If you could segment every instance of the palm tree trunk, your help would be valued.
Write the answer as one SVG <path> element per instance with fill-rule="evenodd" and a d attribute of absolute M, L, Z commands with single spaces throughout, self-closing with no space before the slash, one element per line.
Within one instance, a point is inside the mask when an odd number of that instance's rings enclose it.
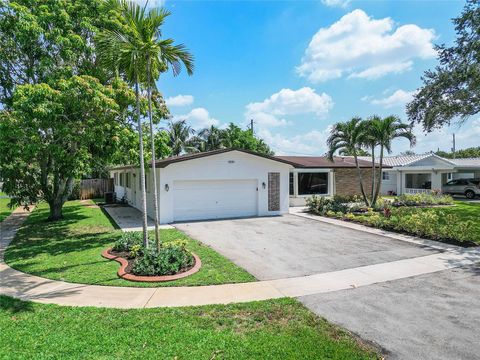
<path fill-rule="evenodd" d="M 383 169 L 383 163 L 384 149 L 383 144 L 380 149 L 379 171 L 379 179 L 377 185 L 377 187 L 375 193 L 374 201 L 373 203 L 375 204 L 378 198 L 379 192 L 381 186 L 381 182 Z"/>
<path fill-rule="evenodd" d="M 364 188 L 363 183 L 363 179 L 362 175 L 361 170 L 358 163 L 357 155 L 358 154 L 354 153 L 354 158 L 356 166 L 359 182 L 361 193 L 365 202 L 366 206 L 369 206 L 369 204 Z"/>
<path fill-rule="evenodd" d="M 374 204 L 374 196 L 376 183 L 375 164 L 375 156 L 374 152 L 375 148 L 374 146 L 371 147 L 372 153 L 371 157 L 372 159 L 372 181 L 371 194 L 370 205 L 373 206 Z"/>
<path fill-rule="evenodd" d="M 135 84 L 136 106 L 137 119 L 138 123 L 139 141 L 140 173 L 141 196 L 142 208 L 142 215 L 143 241 L 144 247 L 148 249 L 147 216 L 146 190 L 145 181 L 145 173 L 144 158 L 143 139 L 143 135 L 141 119 L 140 112 L 139 87 L 139 83 L 138 74 L 136 74 Z"/>
<path fill-rule="evenodd" d="M 156 165 L 155 162 L 156 159 L 155 150 L 154 133 L 152 115 L 151 92 L 151 86 L 150 82 L 151 78 L 150 67 L 150 59 L 151 58 L 147 57 L 146 72 L 147 70 L 147 86 L 148 108 L 149 124 L 150 128 L 151 144 L 151 152 L 152 156 L 151 160 L 152 164 L 153 180 L 154 208 L 155 217 L 154 221 L 155 227 L 155 238 L 157 250 L 160 251 L 161 244 L 160 240 L 159 223 L 159 208 L 158 204 L 157 183 Z"/>

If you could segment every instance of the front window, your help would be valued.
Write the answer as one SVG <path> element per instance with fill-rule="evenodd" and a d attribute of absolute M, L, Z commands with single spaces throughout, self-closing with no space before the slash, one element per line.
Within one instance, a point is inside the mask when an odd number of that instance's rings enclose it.
<path fill-rule="evenodd" d="M 292 196 L 294 195 L 294 174 L 292 171 L 289 175 L 289 195 Z"/>
<path fill-rule="evenodd" d="M 431 189 L 431 174 L 425 174 L 420 173 L 416 174 L 406 174 L 406 186 L 407 188 L 420 189 Z"/>
<path fill-rule="evenodd" d="M 390 173 L 388 172 L 383 172 L 382 175 L 382 180 L 388 180 L 386 181 L 390 180 Z"/>
<path fill-rule="evenodd" d="M 327 194 L 328 194 L 328 173 L 322 172 L 324 173 L 298 173 L 298 191 L 299 195 Z"/>

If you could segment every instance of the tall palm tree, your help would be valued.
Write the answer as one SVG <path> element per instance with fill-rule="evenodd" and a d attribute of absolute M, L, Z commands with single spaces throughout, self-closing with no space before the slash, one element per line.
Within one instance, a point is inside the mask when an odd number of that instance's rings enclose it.
<path fill-rule="evenodd" d="M 192 152 L 192 147 L 189 142 L 190 138 L 195 132 L 188 124 L 187 126 L 186 120 L 178 120 L 170 122 L 169 126 L 166 130 L 169 135 L 169 146 L 171 147 L 173 156 L 177 156 L 184 152 Z"/>
<path fill-rule="evenodd" d="M 159 228 L 159 212 L 157 188 L 156 160 L 155 151 L 153 119 L 152 118 L 152 89 L 156 89 L 156 81 L 159 77 L 161 72 L 172 70 L 174 77 L 179 74 L 183 65 L 190 76 L 193 72 L 193 57 L 182 44 L 174 45 L 174 39 L 162 39 L 162 35 L 161 28 L 164 23 L 166 17 L 170 16 L 170 12 L 162 8 L 154 8 L 149 11 L 139 24 L 140 28 L 138 29 L 140 52 L 145 61 L 146 81 L 148 104 L 148 113 L 151 138 L 151 151 L 152 155 L 151 164 L 153 175 L 153 183 L 155 223 L 155 238 L 158 251 L 161 247 Z"/>
<path fill-rule="evenodd" d="M 392 148 L 391 148 L 393 140 L 400 138 L 406 138 L 409 142 L 412 148 L 416 142 L 416 136 L 413 134 L 411 125 L 402 123 L 399 117 L 394 115 L 391 115 L 380 120 L 374 125 L 378 143 L 380 147 L 379 160 L 379 176 L 381 176 L 383 168 L 383 159 L 385 150 L 386 151 L 391 154 Z M 372 202 L 374 206 L 378 198 L 381 179 L 379 179 L 377 184 Z"/>
<path fill-rule="evenodd" d="M 212 124 L 209 128 L 205 128 L 199 131 L 198 136 L 203 140 L 204 144 L 204 151 L 208 151 L 213 150 L 220 149 L 224 147 L 223 141 L 224 133 L 221 129 L 218 128 L 213 125 Z"/>
<path fill-rule="evenodd" d="M 333 157 L 336 151 L 346 151 L 354 157 L 361 192 L 364 200 L 367 206 L 370 206 L 368 199 L 364 190 L 362 174 L 358 161 L 358 152 L 361 147 L 361 142 L 364 128 L 362 124 L 362 119 L 359 117 L 355 117 L 344 123 L 336 123 L 333 127 L 327 140 L 328 152 L 328 158 L 333 162 Z"/>
<path fill-rule="evenodd" d="M 375 150 L 379 142 L 379 134 L 382 121 L 381 117 L 377 115 L 373 115 L 366 120 L 362 123 L 363 128 L 360 143 L 371 151 L 372 180 L 372 184 L 371 188 L 370 197 L 372 204 L 374 198 L 377 185 L 377 180 Z"/>
<path fill-rule="evenodd" d="M 122 75 L 126 81 L 134 87 L 136 99 L 136 116 L 139 139 L 140 184 L 141 190 L 143 241 L 145 247 L 149 246 L 147 228 L 147 213 L 144 158 L 143 137 L 142 123 L 140 109 L 140 84 L 145 82 L 145 59 L 142 54 L 140 44 L 138 40 L 140 38 L 139 31 L 145 18 L 145 9 L 136 4 L 122 0 L 109 1 L 109 6 L 115 6 L 120 12 L 125 23 L 121 30 L 106 30 L 99 34 L 97 38 L 97 48 L 99 59 L 118 73 Z"/>

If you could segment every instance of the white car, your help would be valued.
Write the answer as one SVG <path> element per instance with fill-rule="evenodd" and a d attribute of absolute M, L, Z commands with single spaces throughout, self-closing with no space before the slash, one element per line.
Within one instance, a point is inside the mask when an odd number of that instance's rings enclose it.
<path fill-rule="evenodd" d="M 442 190 L 443 193 L 453 195 L 465 195 L 468 199 L 472 199 L 476 196 L 480 196 L 480 179 L 455 179 L 450 181 L 443 185 Z"/>

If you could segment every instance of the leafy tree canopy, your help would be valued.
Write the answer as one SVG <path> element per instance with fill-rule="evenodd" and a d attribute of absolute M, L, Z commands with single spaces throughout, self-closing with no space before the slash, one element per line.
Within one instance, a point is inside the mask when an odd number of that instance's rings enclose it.
<path fill-rule="evenodd" d="M 118 89 L 113 86 L 104 86 L 95 78 L 87 76 L 75 76 L 71 78 L 58 81 L 54 87 L 44 83 L 32 85 L 21 85 L 17 87 L 13 97 L 11 110 L 2 111 L 0 125 L 0 162 L 5 191 L 14 197 L 14 201 L 20 204 L 27 204 L 45 200 L 50 204 L 50 219 L 57 219 L 62 216 L 61 209 L 71 192 L 75 178 L 91 171 L 95 156 L 108 160 L 115 153 L 122 129 L 121 119 L 127 97 L 122 88 Z"/>
<path fill-rule="evenodd" d="M 7 106 L 11 105 L 14 90 L 16 86 L 25 84 L 52 83 L 62 78 L 69 78 L 74 75 L 89 75 L 97 77 L 103 82 L 110 76 L 111 70 L 97 65 L 95 50 L 95 35 L 99 28 L 117 29 L 123 25 L 115 8 L 110 6 L 108 1 L 97 0 L 81 1 L 59 0 L 18 0 L 12 1 L 0 0 L 0 102 Z"/>
<path fill-rule="evenodd" d="M 434 70 L 430 70 L 425 73 L 422 79 L 424 83 L 415 96 L 412 102 L 407 105 L 407 113 L 411 121 L 422 125 L 426 132 L 449 124 L 456 119 L 462 122 L 480 111 L 480 9 L 478 0 L 468 0 L 461 15 L 453 20 L 457 37 L 454 45 L 450 47 L 443 45 L 437 46 L 439 64 Z"/>
<path fill-rule="evenodd" d="M 472 147 L 464 149 L 458 150 L 455 153 L 455 158 L 480 158 L 480 146 L 478 147 Z M 450 158 L 450 159 L 454 158 L 454 154 L 452 152 L 438 151 L 435 153 L 439 156 L 446 158 Z"/>

